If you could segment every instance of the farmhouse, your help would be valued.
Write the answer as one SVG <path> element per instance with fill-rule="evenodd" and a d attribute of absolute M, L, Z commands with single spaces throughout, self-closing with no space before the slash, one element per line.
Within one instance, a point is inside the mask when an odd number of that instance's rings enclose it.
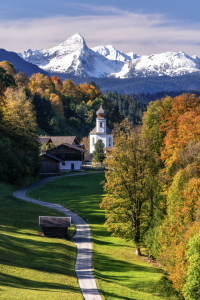
<path fill-rule="evenodd" d="M 76 146 L 71 144 L 65 143 L 62 144 L 57 146 L 49 149 L 45 153 L 41 155 L 41 164 L 42 164 L 40 173 L 54 173 L 66 171 L 80 171 L 82 167 L 82 163 L 84 160 L 84 153 L 87 151 L 81 147 L 83 146 Z"/>
<path fill-rule="evenodd" d="M 39 140 L 40 144 L 44 144 L 50 148 L 51 144 L 54 144 L 52 145 L 57 146 L 64 143 L 75 145 L 79 145 L 79 143 L 76 137 L 77 136 L 43 136 L 39 136 Z"/>
<path fill-rule="evenodd" d="M 95 149 L 94 145 L 100 138 L 104 144 L 106 150 L 107 149 L 111 149 L 113 146 L 113 135 L 111 130 L 107 127 L 106 122 L 106 111 L 102 108 L 102 104 L 99 109 L 96 113 L 97 116 L 96 121 L 96 126 L 90 133 L 90 153 L 94 153 L 93 152 Z"/>

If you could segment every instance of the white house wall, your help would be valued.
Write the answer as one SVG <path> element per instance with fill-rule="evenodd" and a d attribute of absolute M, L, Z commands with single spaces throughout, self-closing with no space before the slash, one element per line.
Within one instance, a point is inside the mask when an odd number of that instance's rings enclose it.
<path fill-rule="evenodd" d="M 65 165 L 64 166 L 61 162 L 60 165 L 60 170 L 64 171 L 68 171 L 72 170 L 71 168 L 71 164 L 74 164 L 74 171 L 80 171 L 82 167 L 82 162 L 80 161 L 65 161 Z"/>

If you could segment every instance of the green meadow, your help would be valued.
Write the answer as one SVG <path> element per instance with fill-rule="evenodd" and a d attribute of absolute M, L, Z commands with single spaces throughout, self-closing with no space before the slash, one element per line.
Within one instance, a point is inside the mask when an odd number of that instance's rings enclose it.
<path fill-rule="evenodd" d="M 0 299 L 3 300 L 37 300 L 43 299 L 50 300 L 61 300 L 66 299 L 83 300 L 74 270 L 74 264 L 76 256 L 76 249 L 73 243 L 67 240 L 61 239 L 56 239 L 43 237 L 41 230 L 38 226 L 38 215 L 63 216 L 63 214 L 53 210 L 15 198 L 12 194 L 17 188 L 17 187 L 2 183 L 0 183 Z M 70 234 L 73 235 L 75 231 L 74 225 L 71 230 Z"/>
<path fill-rule="evenodd" d="M 130 300 L 157 300 L 165 299 L 165 294 L 161 288 L 162 278 L 163 274 L 161 269 L 155 265 L 149 263 L 147 257 L 144 256 L 138 257 L 134 255 L 135 250 L 133 242 L 127 242 L 116 237 L 112 237 L 104 225 L 105 219 L 104 211 L 98 208 L 104 194 L 103 187 L 100 183 L 104 180 L 104 174 L 100 174 L 82 175 L 79 176 L 59 178 L 52 181 L 27 193 L 33 198 L 45 201 L 59 203 L 75 212 L 87 221 L 90 225 L 92 233 L 93 253 L 93 270 L 101 294 L 105 300 Z M 145 253 L 145 248 L 142 252 Z"/>

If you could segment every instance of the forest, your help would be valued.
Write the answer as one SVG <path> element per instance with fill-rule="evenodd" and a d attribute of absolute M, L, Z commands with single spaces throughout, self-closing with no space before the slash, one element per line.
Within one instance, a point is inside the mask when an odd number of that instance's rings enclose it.
<path fill-rule="evenodd" d="M 151 255 L 157 257 L 160 262 L 168 270 L 174 289 L 187 300 L 192 299 L 199 299 L 200 295 L 200 263 L 199 259 L 200 251 L 200 175 L 199 170 L 200 160 L 200 143 L 199 139 L 200 133 L 200 98 L 195 95 L 184 94 L 175 98 L 167 97 L 152 103 L 151 103 L 143 119 L 144 126 L 151 137 L 153 142 L 153 147 L 160 160 L 160 165 L 158 169 L 158 181 L 160 186 L 154 194 L 157 202 L 157 207 L 155 210 L 155 216 L 149 229 L 146 236 L 146 241 Z"/>
<path fill-rule="evenodd" d="M 106 179 L 104 186 L 106 194 L 100 207 L 105 210 L 107 229 L 115 236 L 128 240 L 133 240 L 136 247 L 136 254 L 141 255 L 142 249 L 146 248 L 149 256 L 155 259 L 169 275 L 169 279 L 164 277 L 167 299 L 176 299 L 195 300 L 200 299 L 200 185 L 200 98 L 193 94 L 184 94 L 173 98 L 168 96 L 159 100 L 150 103 L 143 117 L 143 125 L 133 127 L 131 123 L 125 120 L 114 129 L 114 147 L 106 161 L 107 166 Z M 172 283 L 173 289 L 169 290 Z"/>
<path fill-rule="evenodd" d="M 181 75 L 172 77 L 168 76 L 156 76 L 138 77 L 121 79 L 117 78 L 86 78 L 88 77 L 83 78 L 75 76 L 71 76 L 69 77 L 74 83 L 79 84 L 83 82 L 87 82 L 88 83 L 92 80 L 96 82 L 99 86 L 103 94 L 108 90 L 110 92 L 114 92 L 116 91 L 121 94 L 137 94 L 146 93 L 144 94 L 151 93 L 149 94 L 157 93 L 157 91 L 162 91 L 169 92 L 167 91 L 195 90 L 200 91 L 200 74 L 197 72 L 194 73 Z M 58 74 L 58 77 L 64 80 L 66 78 L 66 74 L 61 78 L 62 74 Z"/>

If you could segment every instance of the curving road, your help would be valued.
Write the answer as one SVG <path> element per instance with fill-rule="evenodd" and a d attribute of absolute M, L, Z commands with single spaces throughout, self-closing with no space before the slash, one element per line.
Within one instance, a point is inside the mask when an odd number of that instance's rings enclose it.
<path fill-rule="evenodd" d="M 81 291 L 83 296 L 85 300 L 102 300 L 102 299 L 98 290 L 95 279 L 93 275 L 91 266 L 92 258 L 92 253 L 91 234 L 89 225 L 80 217 L 71 211 L 58 204 L 40 201 L 38 200 L 32 199 L 26 196 L 26 193 L 30 190 L 34 188 L 44 184 L 56 178 L 71 176 L 82 175 L 87 175 L 92 173 L 80 173 L 78 174 L 74 174 L 57 177 L 58 176 L 45 178 L 38 182 L 30 186 L 20 190 L 14 192 L 14 196 L 20 199 L 28 201 L 37 204 L 60 211 L 72 219 L 76 227 L 76 233 L 72 240 L 77 247 L 77 254 L 75 266 L 75 270 Z M 91 174 L 99 173 L 99 172 L 95 172 Z"/>

